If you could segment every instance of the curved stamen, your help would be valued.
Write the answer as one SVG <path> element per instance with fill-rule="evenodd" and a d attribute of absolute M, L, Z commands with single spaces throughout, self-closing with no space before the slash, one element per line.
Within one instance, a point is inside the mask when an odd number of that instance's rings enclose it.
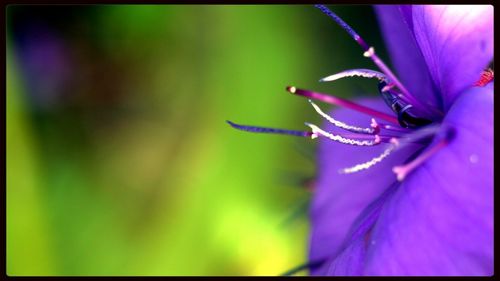
<path fill-rule="evenodd" d="M 399 124 L 397 118 L 387 114 L 370 108 L 365 106 L 360 105 L 345 99 L 324 94 L 316 92 L 300 89 L 289 85 L 286 89 L 290 93 L 301 96 L 331 104 L 344 107 L 375 117 L 385 120 L 394 124 Z"/>
<path fill-rule="evenodd" d="M 323 136 L 331 140 L 345 144 L 348 144 L 360 146 L 371 146 L 378 145 L 381 141 L 380 136 L 376 135 L 374 137 L 372 140 L 365 140 L 361 141 L 359 140 L 346 138 L 340 135 L 336 135 L 325 131 L 313 124 L 307 123 L 304 124 L 308 126 L 311 128 L 312 132 L 311 138 L 313 139 L 318 137 L 319 136 Z"/>
<path fill-rule="evenodd" d="M 337 127 L 353 132 L 360 133 L 368 134 L 372 134 L 376 133 L 375 128 L 363 128 L 350 125 L 347 124 L 337 120 L 323 112 L 316 104 L 309 99 L 309 102 L 313 107 L 318 114 Z"/>
<path fill-rule="evenodd" d="M 386 80 L 386 76 L 384 74 L 377 71 L 372 70 L 368 69 L 349 69 L 351 70 L 346 70 L 326 77 L 319 80 L 321 82 L 328 82 L 337 80 L 342 78 L 349 77 L 353 77 L 355 76 L 367 78 L 376 78 L 379 80 Z"/>
<path fill-rule="evenodd" d="M 404 92 L 409 94 L 405 87 L 399 81 L 392 72 L 385 64 L 375 53 L 374 48 L 368 45 L 357 32 L 353 29 L 344 21 L 327 7 L 323 5 L 315 5 L 315 7 L 319 9 L 324 13 L 331 18 L 351 36 L 362 48 L 364 52 L 364 56 L 372 59 L 372 60 L 386 76 L 393 80 L 398 87 Z"/>
<path fill-rule="evenodd" d="M 401 90 L 402 94 L 402 98 L 403 98 L 408 102 L 417 105 L 421 105 L 411 94 L 395 75 L 380 58 L 376 55 L 374 47 L 370 47 L 370 49 L 364 53 L 364 56 L 370 58 L 378 67 L 392 82 L 395 86 Z"/>
<path fill-rule="evenodd" d="M 392 153 L 396 148 L 399 144 L 397 140 L 398 139 L 392 138 L 391 141 L 391 145 L 387 148 L 378 156 L 371 159 L 371 160 L 364 163 L 358 164 L 352 167 L 339 170 L 339 173 L 346 174 L 358 172 L 362 170 L 368 169 L 376 164 L 380 162 Z"/>
<path fill-rule="evenodd" d="M 268 133 L 275 134 L 290 135 L 304 137 L 310 137 L 314 134 L 312 133 L 307 131 L 303 131 L 289 130 L 272 128 L 242 125 L 237 124 L 227 120 L 226 122 L 231 126 L 236 129 L 238 129 L 244 131 L 260 133 Z"/>
<path fill-rule="evenodd" d="M 411 94 L 404 86 L 395 75 L 380 58 L 376 55 L 374 47 L 369 46 L 351 27 L 333 12 L 324 5 L 315 5 L 315 7 L 319 9 L 324 13 L 331 18 L 341 27 L 360 45 L 364 52 L 364 56 L 371 59 L 384 74 L 390 80 L 401 90 L 403 98 L 406 102 L 410 103 L 417 106 L 428 113 L 431 113 L 429 107 L 423 106 L 418 100 L 414 98 Z M 435 113 L 440 113 L 435 110 L 431 110 Z"/>

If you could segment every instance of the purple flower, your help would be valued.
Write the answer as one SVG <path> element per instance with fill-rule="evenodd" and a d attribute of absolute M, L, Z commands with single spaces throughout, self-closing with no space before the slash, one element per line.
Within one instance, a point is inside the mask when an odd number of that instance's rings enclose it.
<path fill-rule="evenodd" d="M 291 131 L 232 125 L 241 129 L 307 136 L 319 139 L 318 164 L 318 176 L 310 212 L 312 231 L 310 241 L 309 269 L 312 275 L 493 275 L 493 71 L 485 71 L 493 58 L 493 6 L 381 6 L 375 7 L 395 70 L 396 75 L 379 59 L 374 50 L 345 22 L 324 6 L 316 6 L 339 24 L 362 47 L 365 56 L 372 60 L 379 70 L 352 69 L 326 77 L 321 81 L 332 81 L 346 77 L 359 76 L 378 79 L 381 98 L 359 100 L 354 102 L 292 87 L 288 88 L 290 92 L 344 107 L 327 115 L 315 104 L 311 102 L 315 110 L 328 121 L 321 127 L 309 124 L 313 132 Z"/>

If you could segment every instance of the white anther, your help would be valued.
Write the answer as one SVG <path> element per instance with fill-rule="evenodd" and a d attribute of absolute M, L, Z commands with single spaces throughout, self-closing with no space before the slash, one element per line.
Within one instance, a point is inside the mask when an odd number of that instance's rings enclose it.
<path fill-rule="evenodd" d="M 358 133 L 371 134 L 375 133 L 375 128 L 363 128 L 350 125 L 347 124 L 337 120 L 322 111 L 312 100 L 308 100 L 318 114 L 337 127 L 350 131 Z"/>
<path fill-rule="evenodd" d="M 363 56 L 368 57 L 370 57 L 374 55 L 375 53 L 375 49 L 372 47 L 370 47 L 367 51 L 363 53 Z"/>
<path fill-rule="evenodd" d="M 333 81 L 343 78 L 348 77 L 353 77 L 355 76 L 367 78 L 376 78 L 380 80 L 386 80 L 386 76 L 384 74 L 377 71 L 372 70 L 368 69 L 349 69 L 351 70 L 346 70 L 329 76 L 324 78 L 320 79 L 320 82 L 324 82 Z"/>
<path fill-rule="evenodd" d="M 304 123 L 311 128 L 312 132 L 312 133 L 311 137 L 316 136 L 316 137 L 320 135 L 325 137 L 331 140 L 342 143 L 360 146 L 372 146 L 376 145 L 380 143 L 380 139 L 379 135 L 375 136 L 374 140 L 365 140 L 361 141 L 353 139 L 346 138 L 339 135 L 332 134 L 321 129 L 317 126 L 313 124 L 308 123 Z"/>

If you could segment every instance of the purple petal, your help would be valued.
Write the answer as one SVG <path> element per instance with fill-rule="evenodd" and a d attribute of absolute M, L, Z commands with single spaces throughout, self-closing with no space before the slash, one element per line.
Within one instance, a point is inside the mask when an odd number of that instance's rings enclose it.
<path fill-rule="evenodd" d="M 364 266 L 367 246 L 370 230 L 376 221 L 385 202 L 394 193 L 394 189 L 398 187 L 398 183 L 394 183 L 374 202 L 367 207 L 360 215 L 358 220 L 354 222 L 350 232 L 348 233 L 346 242 L 344 246 L 338 254 L 327 261 L 325 268 L 325 275 L 338 276 L 351 276 L 362 275 Z"/>
<path fill-rule="evenodd" d="M 433 83 L 426 63 L 413 34 L 412 6 L 379 5 L 375 7 L 383 36 L 398 77 L 413 96 L 425 105 L 426 104 L 435 108 L 441 107 L 440 102 L 441 98 L 434 89 Z"/>
<path fill-rule="evenodd" d="M 428 66 L 429 72 L 442 96 L 445 110 L 449 108 L 460 93 L 473 85 L 480 77 L 481 73 L 493 59 L 493 5 L 474 5 L 470 6 L 460 5 L 451 6 L 439 5 L 417 5 L 412 7 L 413 30 L 415 38 Z"/>
<path fill-rule="evenodd" d="M 351 146 L 320 138 L 318 155 L 319 167 L 317 180 L 310 212 L 311 220 L 310 261 L 316 261 L 335 257 L 340 251 L 348 232 L 357 216 L 386 189 L 395 181 L 395 177 L 391 170 L 394 165 L 401 164 L 415 149 L 410 147 L 405 150 L 400 150 L 391 155 L 382 162 L 367 170 L 352 174 L 338 174 L 339 169 L 350 167 L 367 161 L 379 155 L 387 146 L 381 145 L 373 147 L 367 147 Z M 338 109 L 330 113 L 333 117 L 349 124 L 368 127 L 371 121 L 371 117 L 363 114 L 357 113 L 347 109 Z M 357 101 L 359 103 L 390 114 L 390 110 L 380 98 Z M 311 274 L 323 275 L 328 271 L 329 263 L 325 263 L 322 267 L 312 270 Z M 324 124 L 323 128 L 328 131 L 346 133 L 330 124 Z"/>
<path fill-rule="evenodd" d="M 366 255 L 365 274 L 370 275 L 493 275 L 493 84 L 482 88 L 473 88 L 463 93 L 451 108 L 443 123 L 444 126 L 451 126 L 456 129 L 456 135 L 452 142 L 432 156 L 404 180 L 391 199 L 387 201 L 372 232 Z"/>

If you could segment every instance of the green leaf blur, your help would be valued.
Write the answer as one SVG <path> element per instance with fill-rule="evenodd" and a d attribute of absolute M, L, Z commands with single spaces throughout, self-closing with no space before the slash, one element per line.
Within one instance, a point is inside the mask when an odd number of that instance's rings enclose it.
<path fill-rule="evenodd" d="M 102 6 L 12 6 L 7 7 L 7 271 L 10 276 L 27 275 L 278 275 L 306 261 L 308 236 L 307 205 L 311 193 L 303 183 L 315 176 L 314 141 L 282 136 L 244 133 L 230 128 L 225 121 L 306 131 L 305 121 L 320 122 L 305 100 L 287 94 L 284 89 L 289 84 L 347 96 L 353 93 L 372 93 L 373 83 L 341 81 L 336 85 L 320 85 L 317 79 L 343 69 L 371 66 L 347 35 L 311 6 L 201 6 L 197 5 L 181 6 L 116 5 Z M 352 21 L 355 28 L 371 42 L 378 42 L 371 7 L 338 7 L 339 14 Z M 55 58 L 41 51 L 54 49 Z"/>

